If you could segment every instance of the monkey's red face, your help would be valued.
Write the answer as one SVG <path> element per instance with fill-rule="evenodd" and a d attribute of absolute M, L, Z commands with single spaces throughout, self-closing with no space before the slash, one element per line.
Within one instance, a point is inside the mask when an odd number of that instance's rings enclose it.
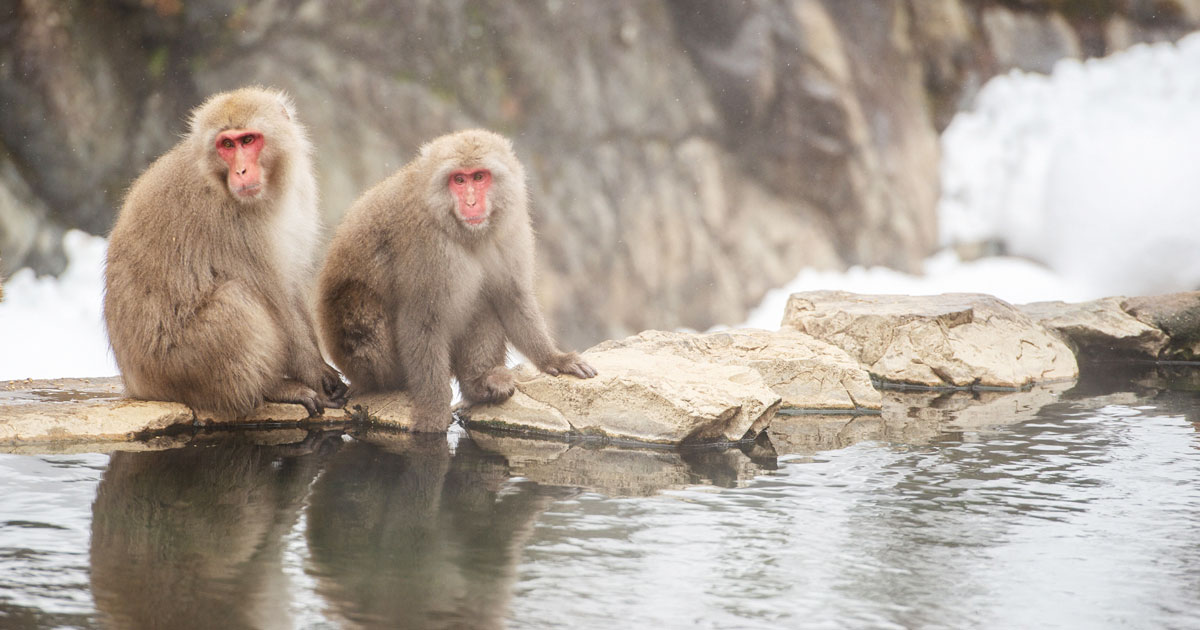
<path fill-rule="evenodd" d="M 486 221 L 489 211 L 487 194 L 492 182 L 492 176 L 489 170 L 483 169 L 478 169 L 470 171 L 462 170 L 452 172 L 449 177 L 448 185 L 456 200 L 456 208 L 460 219 L 470 225 L 480 225 Z"/>
<path fill-rule="evenodd" d="M 216 142 L 216 149 L 219 155 L 228 165 L 227 183 L 230 191 L 240 198 L 254 198 L 261 193 L 263 184 L 259 156 L 265 144 L 263 132 L 252 129 L 229 129 L 217 135 Z"/>

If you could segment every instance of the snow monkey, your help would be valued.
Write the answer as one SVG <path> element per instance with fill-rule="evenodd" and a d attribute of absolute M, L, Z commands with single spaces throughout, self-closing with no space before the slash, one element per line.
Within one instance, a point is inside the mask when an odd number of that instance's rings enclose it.
<path fill-rule="evenodd" d="M 241 417 L 265 401 L 303 404 L 311 417 L 345 404 L 346 386 L 320 353 L 309 303 L 319 228 L 316 187 L 306 132 L 296 120 L 292 101 L 281 92 L 254 87 L 214 95 L 192 112 L 188 133 L 177 145 L 150 165 L 132 184 L 111 234 L 106 264 L 104 314 L 112 348 L 129 397 L 182 402 L 195 408 Z"/>
<path fill-rule="evenodd" d="M 597 373 L 578 354 L 559 352 L 550 336 L 533 292 L 534 242 L 530 223 L 524 170 L 507 139 L 485 130 L 466 130 L 437 138 L 423 146 L 414 160 L 361 196 L 349 210 L 334 237 L 318 282 L 318 320 L 327 352 L 351 382 L 351 394 L 388 389 L 408 390 L 414 405 L 414 431 L 445 432 L 451 421 L 451 375 L 457 378 L 463 397 L 471 403 L 500 402 L 514 394 L 514 379 L 505 365 L 507 340 L 544 372 L 590 378 Z"/>

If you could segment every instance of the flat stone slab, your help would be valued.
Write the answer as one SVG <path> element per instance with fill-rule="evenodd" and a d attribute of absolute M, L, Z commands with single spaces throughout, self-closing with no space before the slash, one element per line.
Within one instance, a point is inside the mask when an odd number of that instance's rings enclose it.
<path fill-rule="evenodd" d="M 526 364 L 515 368 L 516 394 L 506 402 L 496 405 L 463 406 L 458 413 L 470 425 L 554 435 L 586 434 L 650 443 L 675 444 L 690 442 L 737 441 L 768 426 L 782 398 L 767 387 L 759 373 L 747 367 L 692 361 L 675 356 L 652 354 L 632 347 L 585 351 L 584 357 L 599 373 L 592 379 L 547 375 Z"/>
<path fill-rule="evenodd" d="M 1078 357 L 1090 359 L 1131 358 L 1156 359 L 1171 339 L 1157 327 L 1142 321 L 1125 311 L 1122 305 L 1127 299 L 1120 297 L 1109 297 L 1084 303 L 1040 302 L 1016 306 L 1019 310 L 1044 327 L 1057 331 L 1069 342 Z"/>
<path fill-rule="evenodd" d="M 876 377 L 885 382 L 935 388 L 1022 388 L 1030 384 L 1075 379 L 1079 373 L 1074 355 L 1063 341 L 1003 300 L 985 294 L 947 294 L 935 296 L 864 295 L 838 291 L 819 291 L 793 294 L 789 299 L 781 326 L 793 328 L 840 347 Z"/>
<path fill-rule="evenodd" d="M 0 444 L 131 440 L 140 435 L 158 433 L 174 428 L 205 424 L 230 425 L 345 423 L 350 417 L 344 410 L 329 409 L 322 418 L 311 419 L 302 405 L 278 404 L 263 405 L 245 418 L 231 419 L 195 411 L 183 404 L 159 401 L 147 401 L 125 398 L 121 380 L 117 377 L 88 379 L 25 380 L 0 382 Z"/>
<path fill-rule="evenodd" d="M 769 331 L 756 329 L 732 329 L 713 333 L 702 334 L 649 330 L 624 339 L 604 342 L 591 349 L 596 351 L 620 348 L 634 348 L 651 354 L 675 356 L 693 361 L 743 366 L 757 371 L 767 386 L 782 398 L 781 408 L 807 411 L 860 413 L 880 411 L 882 403 L 881 395 L 872 385 L 869 373 L 841 348 L 794 330 Z"/>

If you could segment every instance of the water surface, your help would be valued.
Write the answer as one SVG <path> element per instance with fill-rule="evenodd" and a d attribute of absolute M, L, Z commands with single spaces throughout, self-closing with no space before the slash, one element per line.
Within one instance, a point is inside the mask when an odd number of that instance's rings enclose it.
<path fill-rule="evenodd" d="M 1200 628 L 1200 399 L 1190 372 L 1151 370 L 1017 394 L 889 394 L 883 416 L 777 419 L 769 442 L 729 450 L 674 451 L 592 447 L 459 431 L 451 440 L 382 433 L 241 432 L 185 436 L 140 446 L 141 452 L 0 455 L 0 628 L 613 628 Z"/>

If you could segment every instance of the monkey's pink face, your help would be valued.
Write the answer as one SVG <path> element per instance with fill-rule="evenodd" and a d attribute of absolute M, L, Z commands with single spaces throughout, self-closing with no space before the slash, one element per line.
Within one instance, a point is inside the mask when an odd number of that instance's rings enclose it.
<path fill-rule="evenodd" d="M 487 220 L 489 208 L 487 194 L 492 182 L 492 176 L 489 170 L 483 169 L 471 170 L 473 171 L 460 170 L 452 172 L 449 177 L 448 187 L 455 197 L 457 212 L 461 220 L 470 225 L 481 225 Z"/>
<path fill-rule="evenodd" d="M 231 192 L 240 198 L 254 198 L 261 193 L 263 184 L 259 156 L 265 144 L 264 134 L 260 131 L 252 129 L 229 129 L 217 135 L 216 142 L 216 149 L 219 155 L 228 166 L 227 183 Z"/>

